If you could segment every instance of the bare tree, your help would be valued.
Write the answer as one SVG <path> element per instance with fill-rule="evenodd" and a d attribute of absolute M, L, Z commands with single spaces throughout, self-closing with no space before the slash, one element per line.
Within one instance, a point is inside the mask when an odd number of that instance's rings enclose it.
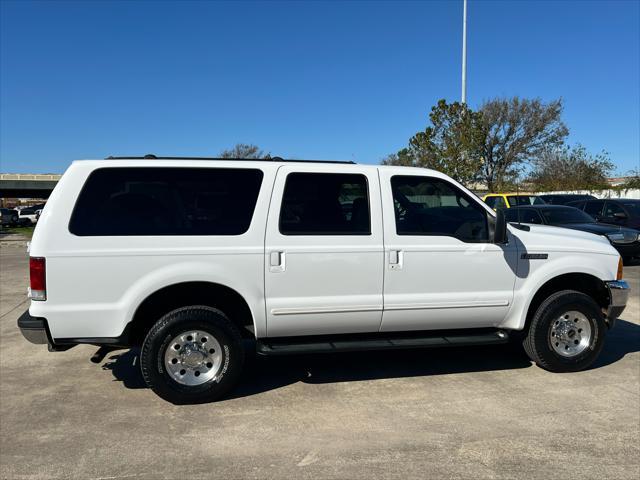
<path fill-rule="evenodd" d="M 608 188 L 607 177 L 614 168 L 606 151 L 595 155 L 590 154 L 583 146 L 578 144 L 572 148 L 568 147 L 544 150 L 533 163 L 534 167 L 529 176 L 528 180 L 531 186 L 537 191 L 570 190 L 591 190 Z"/>
<path fill-rule="evenodd" d="M 266 153 L 257 146 L 252 144 L 248 144 L 238 143 L 233 148 L 221 151 L 219 155 L 221 158 L 234 159 L 267 159 L 271 158 L 270 153 Z"/>
<path fill-rule="evenodd" d="M 498 98 L 485 102 L 480 109 L 486 132 L 483 153 L 483 162 L 480 171 L 480 179 L 491 192 L 497 191 L 512 182 L 523 165 L 540 156 L 542 152 L 552 150 L 562 146 L 569 130 L 561 120 L 562 104 L 561 98 L 545 104 L 539 99 L 522 99 L 514 97 L 510 99 Z"/>

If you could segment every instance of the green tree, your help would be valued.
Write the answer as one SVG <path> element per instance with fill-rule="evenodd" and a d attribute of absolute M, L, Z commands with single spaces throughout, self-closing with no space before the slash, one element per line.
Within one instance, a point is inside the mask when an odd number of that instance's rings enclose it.
<path fill-rule="evenodd" d="M 625 183 L 620 187 L 625 190 L 632 189 L 640 189 L 640 168 L 638 169 L 632 170 L 627 174 L 627 178 Z"/>
<path fill-rule="evenodd" d="M 411 166 L 419 166 L 414 163 L 414 159 L 411 155 L 408 148 L 405 148 L 395 153 L 390 154 L 383 158 L 381 163 L 384 165 Z"/>
<path fill-rule="evenodd" d="M 491 192 L 498 191 L 513 183 L 518 175 L 533 159 L 540 157 L 542 152 L 556 149 L 562 146 L 569 131 L 561 119 L 562 103 L 560 99 L 545 104 L 539 99 L 522 99 L 514 97 L 509 99 L 496 98 L 485 102 L 480 109 L 484 126 L 485 137 L 482 155 L 483 160 L 479 178 Z"/>
<path fill-rule="evenodd" d="M 594 190 L 608 188 L 607 178 L 614 168 L 606 151 L 595 155 L 590 154 L 581 144 L 572 147 L 566 147 L 544 150 L 533 163 L 533 168 L 529 175 L 528 181 L 533 189 L 537 191 L 576 190 Z"/>
<path fill-rule="evenodd" d="M 472 111 L 467 105 L 456 102 L 449 104 L 442 98 L 431 110 L 429 117 L 431 124 L 424 131 L 416 133 L 409 141 L 409 146 L 394 154 L 387 156 L 381 163 L 386 164 L 423 167 L 435 169 L 448 175 L 463 184 L 468 185 L 476 181 L 482 162 L 483 143 L 485 136 L 481 113 Z"/>
<path fill-rule="evenodd" d="M 245 144 L 239 143 L 230 149 L 224 150 L 219 154 L 220 158 L 235 159 L 266 159 L 271 158 L 270 154 L 262 151 L 258 146 L 251 144 Z"/>

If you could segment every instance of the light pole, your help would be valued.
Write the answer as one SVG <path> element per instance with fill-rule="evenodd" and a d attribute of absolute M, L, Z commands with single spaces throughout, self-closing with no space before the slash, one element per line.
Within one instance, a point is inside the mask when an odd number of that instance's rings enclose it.
<path fill-rule="evenodd" d="M 463 29 L 462 52 L 462 87 L 461 100 L 462 104 L 466 104 L 466 54 L 467 32 L 467 0 L 463 0 Z"/>

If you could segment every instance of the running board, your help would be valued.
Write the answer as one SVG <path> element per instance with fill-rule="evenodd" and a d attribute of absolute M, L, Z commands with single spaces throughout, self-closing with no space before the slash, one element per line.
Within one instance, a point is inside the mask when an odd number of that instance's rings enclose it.
<path fill-rule="evenodd" d="M 429 335 L 418 336 L 407 333 L 405 337 L 396 333 L 393 337 L 383 337 L 379 336 L 359 339 L 355 338 L 324 338 L 306 339 L 298 337 L 286 337 L 275 339 L 265 338 L 256 342 L 257 354 L 273 356 L 278 355 L 307 354 L 377 350 L 425 348 L 452 346 L 483 345 L 506 344 L 509 340 L 508 332 L 500 330 L 489 332 L 476 333 L 467 331 L 459 334 L 450 333 L 437 335 L 434 331 Z"/>

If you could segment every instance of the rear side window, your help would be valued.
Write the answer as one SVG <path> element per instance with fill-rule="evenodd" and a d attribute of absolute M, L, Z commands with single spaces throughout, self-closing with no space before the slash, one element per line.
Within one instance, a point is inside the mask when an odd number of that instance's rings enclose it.
<path fill-rule="evenodd" d="M 508 222 L 512 222 L 514 223 L 518 222 L 522 223 L 539 224 L 543 224 L 542 219 L 536 210 L 528 209 L 517 208 L 515 209 L 509 209 L 505 211 L 505 218 Z"/>
<path fill-rule="evenodd" d="M 612 202 L 607 202 L 606 205 L 605 211 L 603 216 L 606 217 L 613 217 L 617 214 L 621 214 L 625 215 L 625 212 L 623 208 L 617 204 Z"/>
<path fill-rule="evenodd" d="M 539 197 L 532 195 L 520 195 L 518 196 L 509 196 L 508 199 L 509 205 L 512 207 L 518 206 L 535 205 L 544 204 L 545 202 Z"/>
<path fill-rule="evenodd" d="M 497 196 L 495 197 L 490 197 L 486 198 L 485 203 L 492 208 L 496 210 L 499 209 L 506 208 L 506 203 L 503 197 Z"/>
<path fill-rule="evenodd" d="M 633 217 L 638 216 L 640 215 L 640 201 L 636 200 L 632 200 L 630 201 L 626 201 L 622 203 L 626 209 Z"/>
<path fill-rule="evenodd" d="M 245 233 L 250 225 L 263 176 L 262 171 L 254 169 L 189 168 L 105 168 L 94 171 L 87 180 L 76 203 L 69 225 L 70 232 L 79 236 L 144 236 L 183 235 L 239 235 Z"/>
<path fill-rule="evenodd" d="M 584 211 L 588 214 L 595 217 L 595 216 L 599 216 L 602 214 L 602 210 L 604 205 L 604 201 L 588 201 L 590 202 L 586 202 L 586 207 L 585 205 Z"/>
<path fill-rule="evenodd" d="M 367 180 L 365 176 L 360 174 L 302 173 L 290 173 L 286 180 L 280 214 L 279 225 L 280 232 L 285 235 L 371 235 L 369 201 Z"/>
<path fill-rule="evenodd" d="M 586 202 L 584 201 L 571 201 L 573 202 L 569 202 L 565 205 L 570 206 L 580 209 L 580 210 L 584 210 L 584 207 Z"/>

